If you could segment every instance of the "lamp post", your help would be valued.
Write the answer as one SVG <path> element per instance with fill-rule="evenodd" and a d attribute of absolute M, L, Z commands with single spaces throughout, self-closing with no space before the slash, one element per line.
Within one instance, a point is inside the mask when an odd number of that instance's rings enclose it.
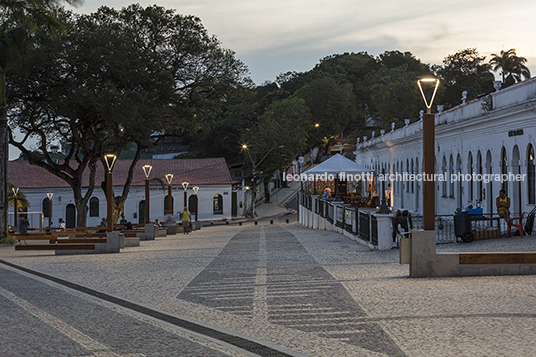
<path fill-rule="evenodd" d="M 435 170 L 434 166 L 435 162 L 435 115 L 431 113 L 431 107 L 439 85 L 439 79 L 433 78 L 423 78 L 418 80 L 418 85 L 427 109 L 427 113 L 423 116 L 423 175 L 424 179 L 423 188 L 423 230 L 435 230 L 435 187 L 434 174 Z M 427 90 L 423 90 L 423 85 L 428 86 Z M 432 93 L 430 97 L 430 92 Z"/>
<path fill-rule="evenodd" d="M 14 196 L 14 227 L 17 227 L 18 213 L 18 200 L 17 196 L 18 194 L 19 188 L 12 187 L 12 189 Z"/>
<path fill-rule="evenodd" d="M 390 209 L 388 208 L 387 203 L 387 199 L 385 193 L 385 169 L 382 169 L 382 174 L 383 178 L 382 185 L 382 192 L 383 192 L 381 204 L 379 210 L 375 213 L 382 214 L 390 214 L 392 213 Z"/>
<path fill-rule="evenodd" d="M 192 189 L 195 195 L 196 200 L 195 209 L 195 220 L 197 223 L 198 219 L 198 192 L 199 188 L 198 186 L 194 186 Z"/>
<path fill-rule="evenodd" d="M 171 184 L 173 179 L 173 174 L 168 173 L 165 176 L 168 183 L 168 210 L 166 213 L 171 215 L 173 214 L 172 201 L 172 188 Z"/>
<path fill-rule="evenodd" d="M 48 201 L 49 213 L 49 226 L 51 226 L 53 222 L 52 221 L 52 200 L 53 194 L 52 192 L 48 192 L 47 195 Z"/>
<path fill-rule="evenodd" d="M 284 148 L 284 145 L 281 145 L 274 147 L 267 152 L 258 163 L 257 162 L 256 164 L 251 155 L 249 148 L 246 144 L 242 144 L 242 149 L 247 151 L 249 157 L 252 164 L 252 168 L 253 178 L 251 196 L 251 217 L 253 220 L 256 214 L 255 211 L 255 200 L 254 196 L 256 192 L 256 169 L 261 162 L 267 157 L 269 153 L 276 149 L 280 148 Z"/>
<path fill-rule="evenodd" d="M 189 183 L 190 182 L 182 182 L 182 184 L 184 191 L 184 207 L 188 207 L 187 202 L 187 190 Z"/>
<path fill-rule="evenodd" d="M 113 202 L 114 198 L 113 189 L 113 175 L 112 170 L 116 160 L 117 156 L 113 154 L 106 154 L 104 157 L 107 167 L 108 171 L 106 177 L 107 199 L 107 232 L 113 232 Z"/>
<path fill-rule="evenodd" d="M 145 213 L 144 222 L 146 224 L 150 223 L 150 205 L 149 200 L 150 196 L 149 183 L 149 177 L 152 169 L 152 165 L 144 165 L 142 168 L 144 172 L 146 178 L 145 181 L 145 202 L 144 209 Z"/>

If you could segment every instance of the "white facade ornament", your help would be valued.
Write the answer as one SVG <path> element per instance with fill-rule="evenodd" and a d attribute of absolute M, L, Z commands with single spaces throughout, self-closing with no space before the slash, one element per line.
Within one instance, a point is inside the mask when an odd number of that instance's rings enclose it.
<path fill-rule="evenodd" d="M 395 129 L 395 122 L 392 122 L 391 125 L 391 131 L 394 131 Z"/>
<path fill-rule="evenodd" d="M 444 105 L 437 105 L 437 109 L 439 114 L 443 112 L 442 111 L 444 110 Z"/>
<path fill-rule="evenodd" d="M 467 91 L 463 91 L 462 94 L 462 105 L 465 105 L 466 104 L 468 92 Z"/>
<path fill-rule="evenodd" d="M 407 127 L 410 123 L 410 119 L 405 119 L 404 123 L 405 121 L 405 126 Z"/>
<path fill-rule="evenodd" d="M 372 131 L 371 135 L 371 139 L 374 139 L 375 135 L 375 131 Z"/>
<path fill-rule="evenodd" d="M 424 114 L 424 110 L 420 110 L 419 115 L 419 120 L 422 121 L 423 119 Z"/>
<path fill-rule="evenodd" d="M 502 87 L 502 82 L 500 81 L 495 81 L 494 80 L 493 85 L 496 91 L 499 91 Z"/>
<path fill-rule="evenodd" d="M 367 136 L 364 136 L 363 139 L 364 142 L 368 141 L 367 140 Z"/>
<path fill-rule="evenodd" d="M 357 145 L 361 144 L 360 143 L 360 137 L 357 137 Z"/>
<path fill-rule="evenodd" d="M 383 129 L 380 130 L 380 134 L 382 137 L 385 133 L 385 130 Z"/>

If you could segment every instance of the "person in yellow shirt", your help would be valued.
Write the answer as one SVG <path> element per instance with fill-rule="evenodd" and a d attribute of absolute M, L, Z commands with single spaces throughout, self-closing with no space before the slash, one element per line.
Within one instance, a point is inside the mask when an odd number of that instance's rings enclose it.
<path fill-rule="evenodd" d="M 510 210 L 509 212 L 510 204 L 510 198 L 507 197 L 505 191 L 501 189 L 499 193 L 499 197 L 496 198 L 496 205 L 498 213 L 501 218 L 505 219 L 506 222 L 508 222 L 510 218 Z"/>
<path fill-rule="evenodd" d="M 186 206 L 183 211 L 180 212 L 180 213 L 182 217 L 183 226 L 183 230 L 184 234 L 188 234 L 190 229 L 190 213 L 187 208 Z"/>

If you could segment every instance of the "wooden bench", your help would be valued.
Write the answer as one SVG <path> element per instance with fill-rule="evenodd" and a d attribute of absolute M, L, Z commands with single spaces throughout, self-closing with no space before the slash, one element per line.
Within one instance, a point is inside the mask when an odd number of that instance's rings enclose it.
<path fill-rule="evenodd" d="M 42 244 L 40 245 L 16 245 L 15 250 L 95 250 L 95 244 Z"/>
<path fill-rule="evenodd" d="M 536 252 L 516 252 L 518 253 L 510 252 L 504 252 L 499 253 L 459 253 L 459 264 L 536 264 Z"/>

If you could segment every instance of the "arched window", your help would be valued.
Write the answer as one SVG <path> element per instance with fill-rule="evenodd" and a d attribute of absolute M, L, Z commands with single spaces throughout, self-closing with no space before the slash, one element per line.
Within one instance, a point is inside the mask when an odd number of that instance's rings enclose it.
<path fill-rule="evenodd" d="M 213 214 L 223 214 L 223 200 L 221 195 L 218 194 L 213 197 Z"/>
<path fill-rule="evenodd" d="M 410 173 L 411 174 L 409 162 L 409 159 L 407 159 L 406 162 L 406 172 L 409 174 L 407 175 L 408 177 Z M 409 181 L 405 183 L 406 185 L 406 192 L 409 193 L 410 191 L 410 183 Z"/>
<path fill-rule="evenodd" d="M 92 217 L 99 217 L 99 200 L 97 197 L 93 197 L 90 199 L 89 206 L 89 216 Z"/>
<path fill-rule="evenodd" d="M 190 195 L 188 198 L 188 208 L 192 215 L 193 215 L 197 208 L 195 207 L 197 206 L 196 195 Z"/>
<path fill-rule="evenodd" d="M 503 145 L 501 152 L 501 175 L 506 175 L 508 174 L 507 169 L 507 153 L 505 148 Z M 508 195 L 508 185 L 506 180 L 502 182 L 502 187 L 501 187 Z"/>
<path fill-rule="evenodd" d="M 473 175 L 474 171 L 473 164 L 473 157 L 471 152 L 469 152 L 468 159 L 468 172 L 471 176 L 468 183 L 469 187 L 469 200 L 472 202 L 474 199 L 474 194 Z"/>
<path fill-rule="evenodd" d="M 414 175 L 415 175 L 415 172 L 414 161 L 412 157 L 411 162 L 411 174 Z M 412 179 L 410 183 L 411 185 L 411 193 L 414 193 L 414 181 L 416 180 Z"/>
<path fill-rule="evenodd" d="M 444 180 L 442 182 L 442 197 L 447 197 L 447 182 L 448 181 Z M 446 173 L 447 171 L 447 163 L 446 158 L 447 157 L 443 156 L 442 165 L 442 174 Z"/>
<path fill-rule="evenodd" d="M 164 214 L 173 214 L 174 200 L 173 196 L 171 196 L 171 205 L 169 195 L 166 195 L 164 198 Z"/>
<path fill-rule="evenodd" d="M 454 181 L 452 178 L 452 177 L 454 173 L 454 162 L 453 157 L 454 156 L 450 155 L 449 164 L 449 173 L 448 177 L 449 183 L 449 197 L 451 197 L 451 198 L 455 196 L 455 188 Z"/>
<path fill-rule="evenodd" d="M 535 154 L 533 145 L 529 144 L 527 155 L 527 167 L 528 189 L 528 204 L 536 204 L 536 195 L 535 182 L 536 178 L 535 167 Z"/>
<path fill-rule="evenodd" d="M 477 182 L 477 198 L 481 203 L 484 197 L 483 194 L 483 181 L 482 176 L 483 172 L 482 155 L 480 151 L 480 149 L 477 153 L 477 164 L 476 162 L 478 179 Z M 491 167 L 491 163 L 489 163 L 490 165 Z"/>
<path fill-rule="evenodd" d="M 49 199 L 48 197 L 44 199 L 43 199 L 42 203 L 42 207 L 43 217 L 48 218 L 49 218 Z"/>

